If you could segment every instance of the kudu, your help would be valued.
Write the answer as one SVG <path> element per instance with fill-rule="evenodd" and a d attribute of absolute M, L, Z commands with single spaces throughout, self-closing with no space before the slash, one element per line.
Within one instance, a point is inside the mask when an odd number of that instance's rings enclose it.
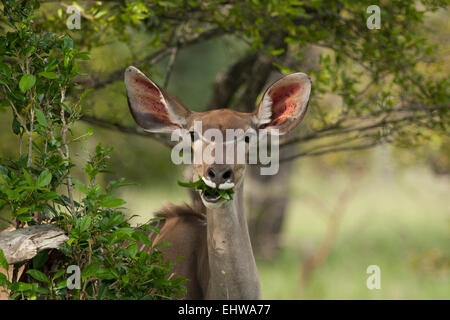
<path fill-rule="evenodd" d="M 167 240 L 172 245 L 163 249 L 166 258 L 174 262 L 181 256 L 185 258 L 176 263 L 173 270 L 176 275 L 187 278 L 187 299 L 260 299 L 261 295 L 258 273 L 251 245 L 244 211 L 243 194 L 243 183 L 245 164 L 228 164 L 204 162 L 191 165 L 187 179 L 194 181 L 200 176 L 208 186 L 223 189 L 234 187 L 233 200 L 229 201 L 200 192 L 192 191 L 194 203 L 192 207 L 171 205 L 161 210 L 157 215 L 166 218 L 159 224 L 160 234 L 150 235 L 154 244 Z M 264 129 L 276 131 L 281 135 L 293 130 L 301 121 L 307 110 L 311 86 L 310 78 L 305 73 L 296 73 L 285 76 L 270 86 L 264 93 L 260 103 L 253 113 L 243 113 L 227 109 L 219 109 L 203 112 L 192 112 L 174 97 L 158 86 L 135 67 L 129 66 L 125 72 L 125 81 L 129 108 L 133 117 L 139 126 L 150 132 L 172 132 L 177 129 L 186 129 L 191 133 L 193 150 L 206 147 L 211 141 L 201 138 L 203 132 L 194 132 L 194 121 L 201 121 L 203 130 L 218 129 L 225 135 L 225 129 L 259 130 Z"/>

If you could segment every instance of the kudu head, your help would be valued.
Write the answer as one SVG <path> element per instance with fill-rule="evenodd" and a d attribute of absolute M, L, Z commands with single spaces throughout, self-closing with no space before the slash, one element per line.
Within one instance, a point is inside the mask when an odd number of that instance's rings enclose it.
<path fill-rule="evenodd" d="M 296 127 L 306 114 L 311 87 L 310 77 L 303 73 L 296 73 L 285 76 L 270 86 L 264 93 L 260 103 L 252 113 L 244 113 L 226 109 L 219 109 L 203 112 L 192 112 L 174 97 L 158 86 L 135 67 L 129 66 L 125 72 L 125 82 L 129 107 L 133 117 L 139 126 L 150 132 L 161 132 L 172 133 L 176 130 L 183 130 L 189 137 L 193 153 L 204 155 L 199 162 L 194 161 L 193 182 L 200 176 L 211 188 L 227 189 L 239 186 L 244 178 L 245 163 L 235 160 L 239 153 L 237 150 L 239 142 L 245 144 L 244 153 L 248 153 L 250 137 L 256 136 L 263 128 L 273 134 L 283 135 Z M 219 197 L 212 197 L 202 193 L 201 198 L 206 207 L 213 208 L 221 205 L 225 201 Z M 236 151 L 230 154 L 226 149 L 232 143 L 231 150 Z M 211 152 L 202 152 L 213 145 Z"/>

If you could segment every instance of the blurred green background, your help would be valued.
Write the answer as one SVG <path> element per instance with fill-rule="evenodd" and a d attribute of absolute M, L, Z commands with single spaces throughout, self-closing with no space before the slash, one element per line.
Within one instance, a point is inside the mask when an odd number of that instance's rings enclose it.
<path fill-rule="evenodd" d="M 295 161 L 289 181 L 289 200 L 287 216 L 282 228 L 282 248 L 275 259 L 257 259 L 264 299 L 448 299 L 450 294 L 450 150 L 448 138 L 434 137 L 428 143 L 416 149 L 399 149 L 388 145 L 369 150 L 327 155 L 315 158 L 301 158 Z M 115 148 L 111 167 L 116 174 L 104 175 L 104 179 L 123 177 L 137 184 L 123 189 L 121 196 L 126 200 L 128 213 L 141 216 L 133 221 L 143 223 L 151 217 L 153 212 L 168 202 L 180 203 L 189 199 L 185 190 L 177 186 L 176 180 L 182 178 L 182 168 L 171 163 L 169 149 L 151 139 L 98 128 L 80 121 L 73 133 L 74 138 L 80 136 L 90 127 L 95 131 L 93 136 L 79 141 L 72 152 L 77 154 L 74 158 L 81 164 L 86 157 L 86 150 L 92 150 L 99 141 Z M 231 36 L 190 47 L 182 51 L 177 58 L 168 89 L 193 110 L 203 110 L 212 93 L 215 76 L 244 52 L 245 46 Z M 117 41 L 92 50 L 91 59 L 84 67 L 99 75 L 114 70 L 119 66 L 126 68 L 133 59 L 134 52 L 145 51 L 151 35 L 137 32 L 133 37 L 133 50 Z M 89 94 L 84 106 L 87 114 L 101 115 L 112 121 L 120 120 L 124 124 L 135 125 L 127 108 L 124 83 L 120 81 Z M 17 137 L 11 133 L 11 114 L 5 111 L 0 114 L 1 157 L 17 155 Z M 436 41 L 447 42 L 440 54 L 448 60 L 449 22 L 446 14 L 439 13 L 429 21 L 443 32 L 434 36 Z M 365 284 L 369 275 L 365 272 L 369 265 L 378 265 L 381 269 L 381 290 L 369 290 Z M 167 58 L 147 73 L 157 83 L 163 82 Z M 307 263 L 313 254 L 320 261 L 312 267 Z M 80 164 L 76 178 L 83 180 L 83 170 Z M 3 211 L 2 215 L 7 217 L 9 212 Z"/>

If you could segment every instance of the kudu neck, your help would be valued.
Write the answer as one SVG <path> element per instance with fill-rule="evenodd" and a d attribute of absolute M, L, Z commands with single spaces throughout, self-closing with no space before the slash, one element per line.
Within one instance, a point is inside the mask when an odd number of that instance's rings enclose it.
<path fill-rule="evenodd" d="M 250 241 L 247 224 L 245 217 L 243 205 L 243 187 L 242 184 L 234 190 L 233 199 L 220 207 L 213 209 L 207 209 L 206 215 L 207 223 L 207 242 L 210 272 L 210 280 L 208 290 L 207 298 L 214 299 L 256 299 L 260 298 L 260 289 L 258 275 Z"/>

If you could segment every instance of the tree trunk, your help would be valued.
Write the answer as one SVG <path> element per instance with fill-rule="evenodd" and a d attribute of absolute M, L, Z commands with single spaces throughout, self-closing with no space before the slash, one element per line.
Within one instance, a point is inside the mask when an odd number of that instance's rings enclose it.
<path fill-rule="evenodd" d="M 249 166 L 248 177 L 246 183 L 246 194 L 249 224 L 249 230 L 254 252 L 257 257 L 268 259 L 272 259 L 277 255 L 281 242 L 281 231 L 285 217 L 289 198 L 289 178 L 291 174 L 293 166 L 293 161 L 280 163 L 279 171 L 276 175 L 268 176 L 260 175 L 259 166 Z M 290 146 L 280 150 L 280 158 L 293 153 L 294 148 Z"/>
<path fill-rule="evenodd" d="M 247 208 L 249 223 L 249 230 L 254 251 L 255 256 L 267 259 L 273 259 L 277 255 L 281 242 L 281 232 L 287 209 L 289 198 L 289 181 L 293 168 L 293 161 L 280 163 L 279 171 L 276 175 L 270 176 L 264 176 L 260 175 L 258 166 L 249 166 L 249 175 L 246 190 Z M 290 56 L 286 55 L 286 65 L 299 71 L 307 73 L 318 65 L 318 50 L 311 47 L 306 47 L 303 54 L 304 59 L 301 63 L 291 60 Z M 293 144 L 280 149 L 280 159 L 294 154 L 295 148 Z M 273 72 L 266 83 L 266 87 L 281 77 L 281 74 Z"/>

